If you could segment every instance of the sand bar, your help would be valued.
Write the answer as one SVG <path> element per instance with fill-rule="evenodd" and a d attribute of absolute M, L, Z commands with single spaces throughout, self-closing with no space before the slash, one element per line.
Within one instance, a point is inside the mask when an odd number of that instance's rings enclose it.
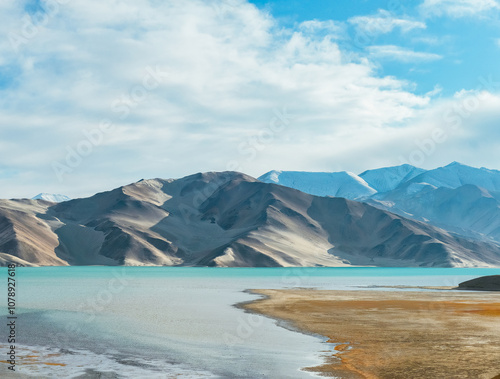
<path fill-rule="evenodd" d="M 249 311 L 260 313 L 281 320 L 287 321 L 290 326 L 306 332 L 326 336 L 335 353 L 325 348 L 325 365 L 306 369 L 329 377 L 354 378 L 480 378 L 495 379 L 500 373 L 500 293 L 488 293 L 443 291 L 437 292 L 397 291 L 348 291 L 299 289 L 295 290 L 259 290 L 253 292 L 265 295 L 265 298 L 243 306 Z"/>

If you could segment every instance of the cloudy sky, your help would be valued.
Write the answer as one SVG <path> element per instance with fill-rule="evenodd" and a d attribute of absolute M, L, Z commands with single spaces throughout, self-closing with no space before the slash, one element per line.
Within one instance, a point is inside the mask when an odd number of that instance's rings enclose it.
<path fill-rule="evenodd" d="M 456 161 L 471 165 L 500 169 L 500 2 L 496 0 L 316 0 L 252 0 L 180 0 L 1 0 L 0 11 L 0 198 L 31 197 L 40 192 L 63 193 L 72 197 L 85 196 L 145 178 L 175 178 L 202 171 L 238 170 L 256 177 L 272 169 L 320 171 L 348 170 L 358 173 L 366 169 L 405 163 L 430 168 Z"/>

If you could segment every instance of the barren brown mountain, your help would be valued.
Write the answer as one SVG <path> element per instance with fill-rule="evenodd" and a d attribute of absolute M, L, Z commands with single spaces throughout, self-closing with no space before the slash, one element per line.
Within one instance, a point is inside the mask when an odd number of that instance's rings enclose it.
<path fill-rule="evenodd" d="M 432 266 L 445 267 L 500 266 L 500 249 L 497 245 L 465 239 L 424 223 L 408 219 L 363 203 L 338 198 L 313 196 L 281 185 L 263 183 L 251 177 L 235 172 L 197 174 L 176 180 L 145 180 L 86 198 L 73 200 L 57 204 L 39 200 L 0 200 L 0 261 L 5 265 L 8 261 L 24 265 L 158 265 L 262 267 L 279 266 Z"/>

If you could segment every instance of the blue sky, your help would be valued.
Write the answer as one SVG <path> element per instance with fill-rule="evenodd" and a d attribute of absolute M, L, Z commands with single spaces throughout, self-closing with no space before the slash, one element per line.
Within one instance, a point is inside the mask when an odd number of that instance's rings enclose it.
<path fill-rule="evenodd" d="M 355 1 L 335 1 L 323 0 L 317 1 L 255 0 L 251 1 L 261 9 L 271 12 L 284 25 L 291 27 L 301 22 L 313 19 L 324 21 L 332 20 L 345 25 L 347 35 L 354 36 L 358 33 L 355 26 L 348 21 L 360 16 L 376 16 L 382 10 L 391 11 L 387 18 L 392 16 L 421 23 L 425 28 L 418 27 L 408 32 L 402 32 L 398 27 L 387 33 L 379 34 L 374 31 L 368 34 L 367 43 L 353 46 L 355 51 L 362 55 L 368 55 L 370 46 L 375 45 L 392 45 L 412 50 L 439 55 L 440 59 L 422 61 L 400 62 L 389 57 L 374 59 L 379 65 L 379 75 L 393 75 L 399 78 L 403 78 L 415 83 L 417 93 L 424 93 L 431 90 L 436 86 L 441 87 L 443 95 L 450 95 L 464 88 L 474 88 L 477 84 L 477 76 L 486 72 L 500 78 L 500 48 L 499 44 L 500 26 L 498 9 L 489 8 L 483 12 L 473 13 L 476 7 L 473 1 L 446 2 L 452 7 L 465 7 L 462 12 L 455 15 L 447 13 L 426 14 L 422 9 L 423 1 L 381 1 L 377 0 Z"/>
<path fill-rule="evenodd" d="M 500 0 L 329 1 L 193 0 L 180 1 L 86 0 L 7 0 L 0 2 L 0 146 L 0 197 L 31 197 L 40 192 L 63 193 L 73 197 L 85 196 L 144 178 L 179 177 L 201 171 L 240 170 L 256 177 L 272 169 L 319 171 L 349 170 L 358 173 L 370 168 L 407 163 L 429 168 L 455 162 L 500 169 L 500 64 Z"/>

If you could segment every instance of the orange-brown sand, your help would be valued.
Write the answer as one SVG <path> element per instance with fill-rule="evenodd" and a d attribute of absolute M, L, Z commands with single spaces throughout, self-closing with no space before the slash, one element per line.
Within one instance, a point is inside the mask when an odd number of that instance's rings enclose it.
<path fill-rule="evenodd" d="M 27 366 L 32 365 L 39 365 L 41 364 L 51 366 L 67 366 L 63 363 L 45 361 L 45 359 L 52 359 L 60 357 L 62 355 L 57 353 L 47 354 L 43 357 L 43 361 L 38 354 L 38 351 L 31 350 L 24 348 L 18 348 L 16 356 L 16 363 L 17 367 Z M 7 365 L 11 364 L 6 360 L 0 360 L 0 362 Z M 4 372 L 0 373 L 0 379 L 6 374 Z M 0 345 L 0 347 L 5 349 L 5 345 Z"/>
<path fill-rule="evenodd" d="M 300 290 L 260 290 L 254 291 L 267 297 L 244 306 L 247 310 L 267 315 L 274 318 L 288 321 L 291 325 L 304 331 L 326 336 L 334 346 L 335 353 L 326 353 L 324 365 L 306 369 L 327 376 L 346 378 L 389 378 L 394 379 L 465 378 L 490 379 L 500 377 L 500 293 L 484 293 L 470 292 L 348 291 Z"/>

